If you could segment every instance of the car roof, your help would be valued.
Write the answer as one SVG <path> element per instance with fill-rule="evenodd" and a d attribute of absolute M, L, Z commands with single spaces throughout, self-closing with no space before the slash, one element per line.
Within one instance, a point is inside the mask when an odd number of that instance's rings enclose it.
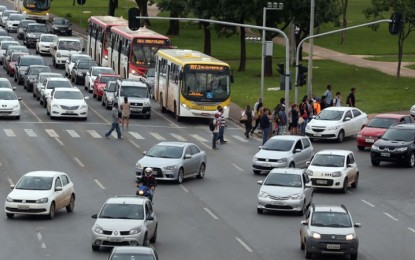
<path fill-rule="evenodd" d="M 44 65 L 39 65 L 35 64 L 33 65 L 29 65 L 29 68 L 34 68 L 39 67 L 43 68 L 48 67 L 50 66 Z"/>
<path fill-rule="evenodd" d="M 347 209 L 343 206 L 333 205 L 314 205 L 313 208 L 314 212 L 335 212 L 348 213 Z"/>
<path fill-rule="evenodd" d="M 51 177 L 58 176 L 63 174 L 66 175 L 66 173 L 57 171 L 33 171 L 25 174 L 25 176 L 34 176 Z"/>
<path fill-rule="evenodd" d="M 48 77 L 48 81 L 66 81 L 71 82 L 66 78 L 62 78 L 50 77 L 49 79 Z"/>
<path fill-rule="evenodd" d="M 269 139 L 275 140 L 275 139 L 292 140 L 299 140 L 307 137 L 295 135 L 277 135 L 272 137 Z"/>
<path fill-rule="evenodd" d="M 390 128 L 401 129 L 414 129 L 415 131 L 415 124 L 397 124 L 399 125 L 394 125 L 389 128 L 390 130 Z"/>
<path fill-rule="evenodd" d="M 47 75 L 45 76 L 60 76 L 64 77 L 63 76 L 61 73 L 47 72 L 40 72 L 39 75 L 43 76 Z"/>
<path fill-rule="evenodd" d="M 77 38 L 70 38 L 64 37 L 60 37 L 59 36 L 58 41 L 79 41 L 80 43 L 81 39 Z"/>
<path fill-rule="evenodd" d="M 349 150 L 333 149 L 326 149 L 319 151 L 315 154 L 328 154 L 339 155 L 343 155 L 345 156 L 351 153 L 353 153 L 353 152 Z"/>
<path fill-rule="evenodd" d="M 120 253 L 134 253 L 149 254 L 153 254 L 154 250 L 153 249 L 149 247 L 137 246 L 118 246 L 120 247 L 115 247 L 113 250 L 113 252 Z"/>
<path fill-rule="evenodd" d="M 408 115 L 401 114 L 385 113 L 381 113 L 383 114 L 379 114 L 374 117 L 377 118 L 390 118 L 399 119 L 403 117 L 408 116 Z"/>
<path fill-rule="evenodd" d="M 43 57 L 35 55 L 26 55 L 21 58 L 24 59 L 22 58 L 27 59 L 35 59 L 33 58 L 38 59 L 42 59 L 43 61 Z"/>
<path fill-rule="evenodd" d="M 139 196 L 115 196 L 108 199 L 107 198 L 106 205 L 107 203 L 112 204 L 129 204 L 144 205 L 145 202 L 149 200 L 145 197 Z"/>
<path fill-rule="evenodd" d="M 44 36 L 50 36 L 59 37 L 57 35 L 48 33 L 44 33 L 40 35 L 41 37 Z"/>
<path fill-rule="evenodd" d="M 39 23 L 38 24 L 35 20 L 35 22 L 29 23 L 28 26 L 31 25 L 42 25 L 46 26 L 46 25 Z"/>
<path fill-rule="evenodd" d="M 107 69 L 111 69 L 113 68 L 102 66 L 93 66 L 90 68 L 95 69 L 105 69 L 103 68 Z"/>
<path fill-rule="evenodd" d="M 55 93 L 61 91 L 65 91 L 78 92 L 83 93 L 77 88 L 71 88 L 65 87 L 63 88 L 55 88 Z"/>
<path fill-rule="evenodd" d="M 304 173 L 305 169 L 293 168 L 275 168 L 270 171 L 270 174 L 282 174 L 280 173 L 287 174 L 302 175 Z"/>
<path fill-rule="evenodd" d="M 323 110 L 327 110 L 342 111 L 346 111 L 351 109 L 351 107 L 341 106 L 342 107 L 330 106 L 332 107 L 328 107 Z M 354 108 L 352 109 L 358 109 L 356 108 L 352 107 Z"/>
<path fill-rule="evenodd" d="M 138 80 L 126 79 L 118 79 L 120 80 L 117 80 L 121 82 L 121 86 L 123 86 L 127 85 L 132 86 L 147 87 L 148 86 L 144 83 Z"/>
<path fill-rule="evenodd" d="M 117 77 L 122 77 L 118 74 L 111 74 L 107 73 L 103 73 L 98 75 L 101 77 L 112 76 L 112 77 L 116 76 Z"/>
<path fill-rule="evenodd" d="M 10 82 L 10 80 L 6 78 L 1 78 L 0 76 L 0 81 L 6 81 Z"/>
<path fill-rule="evenodd" d="M 0 91 L 7 92 L 13 92 L 14 94 L 14 90 L 10 88 L 0 88 Z"/>
<path fill-rule="evenodd" d="M 183 147 L 187 145 L 194 145 L 193 143 L 187 142 L 177 142 L 171 141 L 173 142 L 161 142 L 155 145 L 163 145 L 170 146 Z"/>

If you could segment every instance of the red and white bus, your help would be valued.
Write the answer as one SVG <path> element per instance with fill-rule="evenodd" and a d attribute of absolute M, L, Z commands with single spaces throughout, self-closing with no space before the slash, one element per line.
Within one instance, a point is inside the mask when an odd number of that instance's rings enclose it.
<path fill-rule="evenodd" d="M 122 18 L 110 16 L 91 16 L 88 22 L 88 29 L 87 50 L 87 54 L 91 56 L 99 65 L 104 66 L 109 66 L 108 53 L 107 49 L 110 44 L 110 31 L 111 27 L 116 26 L 128 26 L 128 21 Z"/>
<path fill-rule="evenodd" d="M 147 71 L 149 67 L 155 67 L 155 53 L 161 48 L 171 48 L 171 43 L 169 38 L 145 27 L 140 27 L 137 31 L 133 31 L 128 28 L 128 26 L 115 26 L 111 28 L 111 43 L 108 47 L 108 56 L 111 63 L 110 65 L 116 73 L 120 75 L 124 78 L 137 79 Z"/>

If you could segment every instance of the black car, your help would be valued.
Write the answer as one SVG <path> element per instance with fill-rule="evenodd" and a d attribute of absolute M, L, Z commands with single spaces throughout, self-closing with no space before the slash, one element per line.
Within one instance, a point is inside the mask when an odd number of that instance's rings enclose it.
<path fill-rule="evenodd" d="M 51 70 L 49 66 L 41 65 L 30 65 L 25 75 L 24 76 L 24 88 L 29 92 L 33 91 L 33 86 L 37 77 L 39 73 L 44 72 L 51 72 Z"/>
<path fill-rule="evenodd" d="M 67 19 L 59 17 L 56 17 L 52 20 L 50 32 L 53 34 L 60 35 L 72 35 L 72 26 L 71 22 Z"/>
<path fill-rule="evenodd" d="M 23 84 L 24 79 L 24 75 L 25 75 L 30 65 L 45 65 L 44 60 L 41 56 L 31 55 L 25 55 L 19 57 L 15 67 L 14 81 L 19 83 L 17 84 Z"/>
<path fill-rule="evenodd" d="M 412 168 L 415 167 L 415 124 L 398 124 L 390 127 L 383 135 L 383 136 L 374 143 L 371 148 L 371 162 L 373 166 L 379 166 L 380 162 L 385 161 L 390 162 L 403 163 L 407 166 Z"/>
<path fill-rule="evenodd" d="M 17 38 L 20 39 L 24 39 L 24 35 L 27 28 L 27 25 L 31 23 L 36 23 L 36 21 L 34 20 L 24 20 L 22 21 L 21 21 L 17 29 Z"/>
<path fill-rule="evenodd" d="M 45 24 L 35 23 L 29 23 L 24 34 L 23 42 L 28 48 L 31 46 L 35 46 L 37 41 L 39 40 L 41 34 L 49 33 L 46 25 Z"/>
<path fill-rule="evenodd" d="M 85 61 L 87 60 L 78 60 L 75 64 L 72 70 L 70 77 L 72 82 L 73 82 L 76 84 L 83 84 L 85 80 L 85 76 L 87 72 L 92 66 L 97 66 L 97 63 L 93 60 Z"/>

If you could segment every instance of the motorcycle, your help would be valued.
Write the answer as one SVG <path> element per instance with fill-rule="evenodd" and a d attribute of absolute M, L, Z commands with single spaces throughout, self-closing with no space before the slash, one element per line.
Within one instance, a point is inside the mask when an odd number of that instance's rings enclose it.
<path fill-rule="evenodd" d="M 151 202 L 153 198 L 153 196 L 151 190 L 149 187 L 142 184 L 139 184 L 138 186 L 138 190 L 136 191 L 136 195 L 138 196 L 142 196 L 147 197 Z"/>

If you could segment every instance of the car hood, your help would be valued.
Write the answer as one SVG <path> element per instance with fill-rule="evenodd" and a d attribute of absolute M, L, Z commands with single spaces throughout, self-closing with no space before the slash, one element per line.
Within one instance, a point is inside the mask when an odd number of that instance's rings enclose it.
<path fill-rule="evenodd" d="M 406 146 L 412 143 L 413 142 L 407 141 L 400 141 L 388 140 L 380 139 L 375 142 L 376 147 L 377 146 L 382 147 L 386 146 L 391 147 L 399 147 Z"/>
<path fill-rule="evenodd" d="M 261 158 L 276 159 L 287 158 L 291 156 L 291 151 L 274 151 L 261 149 L 261 150 L 256 153 L 255 156 Z"/>
<path fill-rule="evenodd" d="M 304 193 L 303 192 L 302 188 L 292 187 L 271 186 L 266 185 L 262 185 L 260 191 L 261 192 L 265 192 L 273 196 L 280 197 L 285 197 L 296 194 L 300 193 Z"/>
<path fill-rule="evenodd" d="M 67 99 L 53 99 L 52 103 L 50 104 L 55 105 L 53 104 L 68 106 L 80 106 L 84 104 L 85 102 L 82 98 L 81 100 Z"/>
<path fill-rule="evenodd" d="M 324 177 L 326 173 L 330 173 L 330 174 L 334 172 L 338 172 L 338 171 L 342 172 L 344 171 L 344 167 L 325 167 L 319 166 L 309 165 L 307 169 L 307 170 L 311 170 L 313 173 L 314 174 L 310 177 Z"/>
<path fill-rule="evenodd" d="M 66 29 L 70 27 L 67 25 L 55 25 L 52 27 L 55 27 L 59 29 Z"/>
<path fill-rule="evenodd" d="M 98 218 L 95 223 L 95 224 L 100 226 L 102 229 L 107 230 L 111 230 L 128 231 L 138 226 L 139 226 L 143 225 L 144 221 L 145 220 L 129 219 L 112 219 Z"/>
<path fill-rule="evenodd" d="M 344 124 L 342 120 L 322 120 L 314 118 L 309 123 L 308 121 L 307 125 L 318 127 L 324 127 L 324 128 L 332 126 Z"/>
<path fill-rule="evenodd" d="M 310 226 L 310 231 L 315 232 L 321 234 L 329 234 L 342 235 L 355 234 L 355 232 L 354 227 L 347 228 L 331 227 L 330 227 Z"/>
<path fill-rule="evenodd" d="M 17 100 L 0 100 L 0 110 L 9 108 L 13 108 L 14 106 L 19 105 L 19 101 Z"/>
<path fill-rule="evenodd" d="M 39 42 L 39 44 L 42 44 L 40 45 L 50 47 L 50 45 L 53 43 L 49 42 Z"/>
<path fill-rule="evenodd" d="M 28 190 L 14 189 L 9 193 L 8 197 L 9 197 L 15 200 L 35 200 L 47 197 L 49 196 L 51 191 L 49 190 Z"/>
<path fill-rule="evenodd" d="M 139 160 L 138 163 L 139 163 L 145 167 L 154 167 L 161 168 L 167 166 L 175 165 L 180 163 L 181 162 L 181 158 L 178 159 L 174 158 L 167 158 L 153 157 L 145 156 Z"/>
<path fill-rule="evenodd" d="M 383 135 L 386 131 L 388 129 L 382 128 L 375 128 L 369 127 L 365 127 L 358 133 L 365 136 L 373 136 L 377 137 Z"/>
<path fill-rule="evenodd" d="M 46 34 L 44 32 L 40 33 L 41 32 L 27 32 L 27 35 L 34 35 L 36 37 L 40 37 L 41 34 Z"/>

